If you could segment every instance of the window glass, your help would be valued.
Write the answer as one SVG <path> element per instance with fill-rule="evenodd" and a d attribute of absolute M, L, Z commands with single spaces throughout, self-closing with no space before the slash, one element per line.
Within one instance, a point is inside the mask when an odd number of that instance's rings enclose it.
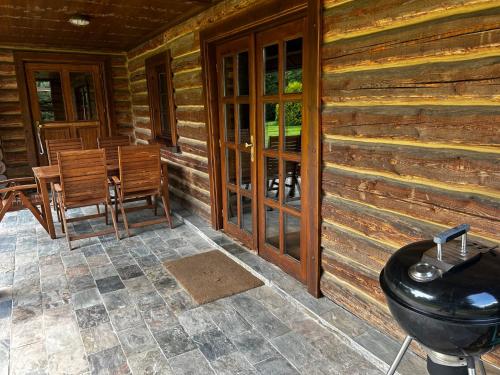
<path fill-rule="evenodd" d="M 270 245 L 278 251 L 280 247 L 280 214 L 278 209 L 275 209 L 269 206 L 264 206 L 265 212 L 265 239 L 266 243 Z"/>
<path fill-rule="evenodd" d="M 278 77 L 279 65 L 279 48 L 278 44 L 274 44 L 264 48 L 264 64 L 265 68 L 264 87 L 264 95 L 274 95 L 278 94 L 279 90 L 279 81 Z"/>
<path fill-rule="evenodd" d="M 60 73 L 58 72 L 53 72 L 39 71 L 35 73 L 35 81 L 42 122 L 53 121 L 66 121 L 66 116 L 63 96 Z"/>
<path fill-rule="evenodd" d="M 223 59 L 224 70 L 224 96 L 233 96 L 234 94 L 234 70 L 233 57 L 232 56 L 228 56 Z"/>
<path fill-rule="evenodd" d="M 284 145 L 285 151 L 296 152 L 301 152 L 301 139 L 302 117 L 302 102 L 287 102 L 284 104 L 285 120 L 285 134 Z"/>
<path fill-rule="evenodd" d="M 89 72 L 70 72 L 70 82 L 73 106 L 77 120 L 84 120 L 88 121 L 97 119 L 95 91 L 93 81 L 93 75 Z"/>
<path fill-rule="evenodd" d="M 285 73 L 284 93 L 298 93 L 302 92 L 302 38 L 299 38 L 291 40 L 285 42 L 285 55 L 286 59 L 285 64 Z"/>
<path fill-rule="evenodd" d="M 249 95 L 249 69 L 248 52 L 245 51 L 238 54 L 238 96 L 245 96 Z"/>
<path fill-rule="evenodd" d="M 284 235 L 285 239 L 285 254 L 287 254 L 293 258 L 300 261 L 300 237 L 301 233 L 300 229 L 300 217 L 297 217 L 284 213 L 284 223 L 285 231 Z"/>
<path fill-rule="evenodd" d="M 265 103 L 264 108 L 264 134 L 265 138 L 264 141 L 264 145 L 266 149 L 272 149 L 277 150 L 279 147 L 279 128 L 280 130 L 279 121 L 279 103 Z"/>

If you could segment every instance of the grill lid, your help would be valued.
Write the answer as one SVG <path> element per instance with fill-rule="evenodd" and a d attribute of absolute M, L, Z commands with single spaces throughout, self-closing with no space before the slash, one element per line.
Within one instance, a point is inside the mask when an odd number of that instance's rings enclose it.
<path fill-rule="evenodd" d="M 467 240 L 468 225 L 464 224 L 435 236 L 433 241 L 422 241 L 408 245 L 394 253 L 380 274 L 381 286 L 386 296 L 405 306 L 431 316 L 452 321 L 474 323 L 483 323 L 500 322 L 500 254 L 495 247 L 489 247 Z M 455 240 L 459 235 L 461 239 Z"/>

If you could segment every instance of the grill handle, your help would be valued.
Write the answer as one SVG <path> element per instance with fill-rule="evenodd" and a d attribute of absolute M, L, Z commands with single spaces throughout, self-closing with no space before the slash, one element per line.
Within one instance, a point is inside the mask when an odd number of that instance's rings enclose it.
<path fill-rule="evenodd" d="M 450 241 L 462 235 L 461 251 L 461 255 L 464 256 L 467 254 L 467 233 L 470 229 L 470 224 L 462 224 L 450 229 L 449 229 L 434 236 L 433 241 L 437 244 L 438 254 L 438 259 L 442 261 L 442 244 Z"/>
<path fill-rule="evenodd" d="M 437 244 L 443 244 L 452 240 L 458 237 L 467 233 L 470 229 L 470 225 L 468 224 L 462 224 L 460 225 L 442 232 L 434 236 L 433 241 Z"/>

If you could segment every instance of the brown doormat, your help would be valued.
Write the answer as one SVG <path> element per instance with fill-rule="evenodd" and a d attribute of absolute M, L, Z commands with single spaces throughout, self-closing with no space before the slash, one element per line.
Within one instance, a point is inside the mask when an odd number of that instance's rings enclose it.
<path fill-rule="evenodd" d="M 263 282 L 218 250 L 214 250 L 207 252 L 182 258 L 177 260 L 165 262 L 164 264 L 169 271 L 174 276 L 193 298 L 197 303 L 202 304 L 210 302 L 254 288 L 262 286 Z"/>

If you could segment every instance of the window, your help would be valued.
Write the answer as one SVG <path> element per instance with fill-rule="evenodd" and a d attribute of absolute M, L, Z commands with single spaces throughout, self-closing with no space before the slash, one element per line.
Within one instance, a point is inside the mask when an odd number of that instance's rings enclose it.
<path fill-rule="evenodd" d="M 173 93 L 174 93 L 170 65 L 171 60 L 170 50 L 151 57 L 146 60 L 146 71 L 151 121 L 153 134 L 155 139 L 160 141 L 168 146 L 177 147 L 177 135 L 176 126 L 175 107 Z"/>

